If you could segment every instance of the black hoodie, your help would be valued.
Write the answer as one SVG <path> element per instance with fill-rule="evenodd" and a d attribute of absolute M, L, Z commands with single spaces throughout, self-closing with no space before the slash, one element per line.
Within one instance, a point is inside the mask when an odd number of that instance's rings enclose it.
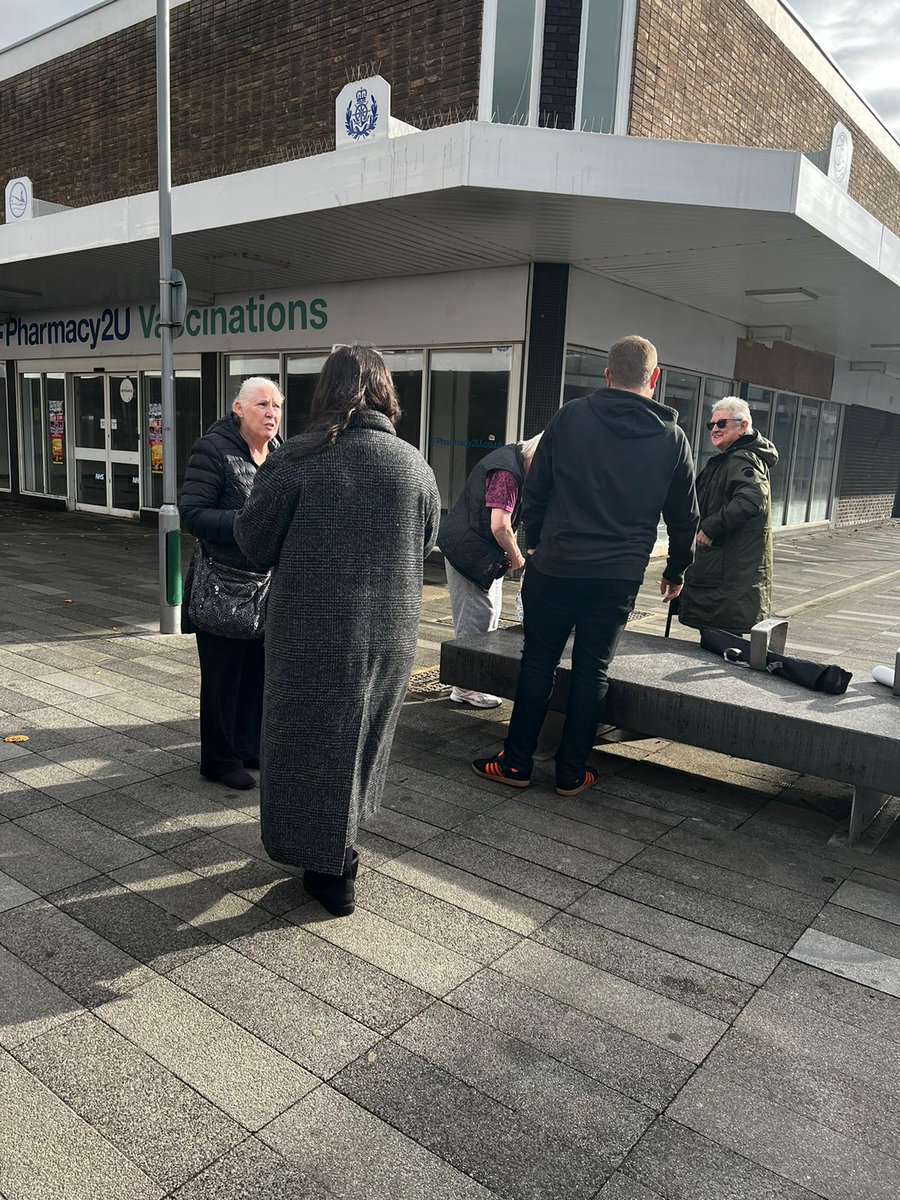
<path fill-rule="evenodd" d="M 661 513 L 668 531 L 669 551 L 664 577 L 678 584 L 691 561 L 698 518 L 692 453 L 673 409 L 625 390 L 606 388 L 564 405 L 549 422 L 531 465 L 524 488 L 523 519 L 529 547 L 537 549 L 533 561 L 538 571 L 553 576 L 642 581 L 656 538 Z"/>

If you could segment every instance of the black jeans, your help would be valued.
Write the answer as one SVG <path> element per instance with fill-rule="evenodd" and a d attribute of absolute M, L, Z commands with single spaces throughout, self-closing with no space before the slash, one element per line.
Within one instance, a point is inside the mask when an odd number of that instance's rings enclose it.
<path fill-rule="evenodd" d="M 200 709 L 201 773 L 216 777 L 241 768 L 243 760 L 259 757 L 264 675 L 264 639 L 245 640 L 226 638 L 197 630 L 196 637 L 201 672 Z"/>
<path fill-rule="evenodd" d="M 608 686 L 608 668 L 640 586 L 640 581 L 558 577 L 541 574 L 534 566 L 528 566 L 523 582 L 524 644 L 516 697 L 505 746 L 506 762 L 527 774 L 532 771 L 534 751 L 551 696 L 555 672 L 570 633 L 575 630 L 569 697 L 563 733 L 556 755 L 556 777 L 558 786 L 576 785 L 583 779 L 586 761 L 592 747 Z"/>

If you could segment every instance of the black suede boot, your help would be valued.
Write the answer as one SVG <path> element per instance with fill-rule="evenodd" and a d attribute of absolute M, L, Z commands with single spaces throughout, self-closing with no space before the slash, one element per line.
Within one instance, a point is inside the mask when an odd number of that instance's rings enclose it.
<path fill-rule="evenodd" d="M 341 875 L 336 875 L 306 869 L 303 877 L 304 887 L 309 895 L 316 900 L 330 913 L 335 916 L 348 916 L 355 911 L 355 880 L 358 870 L 358 853 L 350 846 L 345 855 L 345 868 Z"/>

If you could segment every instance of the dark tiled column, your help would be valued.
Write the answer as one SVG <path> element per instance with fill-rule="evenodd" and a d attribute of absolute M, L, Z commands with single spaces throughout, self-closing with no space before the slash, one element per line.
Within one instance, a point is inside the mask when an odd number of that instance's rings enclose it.
<path fill-rule="evenodd" d="M 569 264 L 535 263 L 532 268 L 532 284 L 529 317 L 529 336 L 525 393 L 523 434 L 526 439 L 541 431 L 559 407 L 564 367 Z"/>

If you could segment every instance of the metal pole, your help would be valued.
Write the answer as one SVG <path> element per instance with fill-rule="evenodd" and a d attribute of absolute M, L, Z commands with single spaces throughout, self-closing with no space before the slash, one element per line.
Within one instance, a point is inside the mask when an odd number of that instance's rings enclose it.
<path fill-rule="evenodd" d="M 159 515 L 159 588 L 160 632 L 166 634 L 180 632 L 181 584 L 180 549 L 180 520 L 177 503 L 176 448 L 173 349 L 174 333 L 173 320 L 170 100 L 169 0 L 157 0 L 156 44 L 159 238 L 161 376 L 162 437 L 163 443 L 163 502 Z"/>

